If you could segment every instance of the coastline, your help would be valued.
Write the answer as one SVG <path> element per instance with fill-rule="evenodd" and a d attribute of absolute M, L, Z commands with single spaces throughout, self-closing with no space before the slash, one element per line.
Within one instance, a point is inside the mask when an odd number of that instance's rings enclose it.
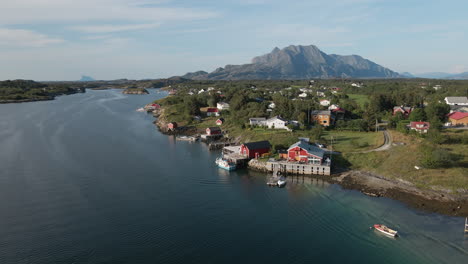
<path fill-rule="evenodd" d="M 305 177 L 317 178 L 331 183 L 340 185 L 343 189 L 356 190 L 361 192 L 366 195 L 376 198 L 381 197 L 385 197 L 400 201 L 413 208 L 428 212 L 437 213 L 451 216 L 468 217 L 468 194 L 454 194 L 442 191 L 429 190 L 419 188 L 408 182 L 401 180 L 399 181 L 390 179 L 383 176 L 368 172 L 363 171 L 338 168 L 334 168 L 331 176 L 311 175 Z M 157 119 L 153 122 L 157 127 L 160 132 L 167 135 L 192 135 L 197 134 L 198 130 L 183 127 L 176 131 L 170 131 L 166 130 L 168 122 L 164 118 L 164 110 L 163 108 L 152 115 Z M 265 172 L 267 172 L 262 161 L 252 160 L 248 165 L 248 169 Z"/>

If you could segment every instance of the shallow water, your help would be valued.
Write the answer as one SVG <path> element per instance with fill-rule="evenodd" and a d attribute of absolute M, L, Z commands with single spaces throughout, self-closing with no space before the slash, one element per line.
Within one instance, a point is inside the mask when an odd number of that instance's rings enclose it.
<path fill-rule="evenodd" d="M 228 173 L 215 167 L 214 162 L 218 152 L 209 152 L 205 144 L 175 141 L 173 137 L 160 134 L 152 123 L 152 116 L 134 111 L 139 107 L 166 94 L 152 89 L 150 95 L 123 95 L 117 90 L 105 90 L 60 97 L 53 101 L 0 105 L 0 263 L 300 263 L 468 263 L 468 236 L 463 235 L 464 218 L 450 217 L 413 210 L 398 202 L 384 198 L 372 198 L 355 191 L 342 190 L 339 186 L 305 178 L 303 183 L 288 184 L 284 189 L 266 187 L 266 174 L 242 170 Z M 388 238 L 368 228 L 375 223 L 383 223 L 400 231 L 401 237 L 397 239 Z"/>

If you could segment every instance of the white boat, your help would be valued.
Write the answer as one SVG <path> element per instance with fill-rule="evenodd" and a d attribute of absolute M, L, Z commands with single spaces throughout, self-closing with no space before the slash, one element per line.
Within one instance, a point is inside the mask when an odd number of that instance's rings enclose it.
<path fill-rule="evenodd" d="M 221 168 L 229 171 L 237 169 L 236 168 L 236 164 L 233 163 L 221 157 L 220 157 L 216 159 L 215 163 Z"/>
<path fill-rule="evenodd" d="M 286 179 L 284 177 L 280 177 L 277 182 L 278 187 L 282 187 L 286 185 Z"/>
<path fill-rule="evenodd" d="M 199 138 L 192 136 L 180 136 L 175 138 L 177 139 L 175 140 L 186 141 L 195 141 Z"/>
<path fill-rule="evenodd" d="M 398 236 L 398 232 L 395 230 L 391 229 L 384 225 L 376 224 L 375 223 L 374 227 L 376 230 L 384 234 L 389 236 L 394 237 Z"/>
<path fill-rule="evenodd" d="M 143 108 L 139 108 L 135 111 L 140 112 L 144 112 L 147 111 Z"/>

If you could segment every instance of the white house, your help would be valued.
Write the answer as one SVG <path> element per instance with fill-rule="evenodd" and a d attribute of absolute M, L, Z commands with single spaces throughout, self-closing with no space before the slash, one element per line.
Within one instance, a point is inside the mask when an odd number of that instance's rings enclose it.
<path fill-rule="evenodd" d="M 436 85 L 432 88 L 437 91 L 438 90 L 442 88 L 442 86 L 440 85 Z"/>
<path fill-rule="evenodd" d="M 468 105 L 468 98 L 466 97 L 445 97 L 444 101 L 445 99 L 446 104 L 451 105 Z"/>
<path fill-rule="evenodd" d="M 333 104 L 329 106 L 328 109 L 330 110 L 334 110 L 340 108 L 339 105 L 335 104 Z"/>
<path fill-rule="evenodd" d="M 266 125 L 268 128 L 281 129 L 289 129 L 287 128 L 288 122 L 289 121 L 277 116 L 270 118 L 266 120 Z"/>
<path fill-rule="evenodd" d="M 193 95 L 195 94 L 191 91 L 187 93 L 189 94 L 187 95 Z"/>
<path fill-rule="evenodd" d="M 207 91 L 211 91 L 215 89 L 214 87 L 209 87 L 208 86 Z"/>
<path fill-rule="evenodd" d="M 329 106 L 330 104 L 330 100 L 326 99 L 322 99 L 321 101 L 320 99 L 320 105 L 325 106 Z"/>
<path fill-rule="evenodd" d="M 198 94 L 204 93 L 206 91 L 204 89 L 200 89 L 202 90 L 198 91 Z"/>
<path fill-rule="evenodd" d="M 249 124 L 252 125 L 262 126 L 266 126 L 266 118 L 262 118 L 264 117 L 260 118 L 249 118 Z"/>
<path fill-rule="evenodd" d="M 273 109 L 276 107 L 275 103 L 273 102 L 269 104 L 268 107 L 268 108 Z"/>
<path fill-rule="evenodd" d="M 218 102 L 217 104 L 217 108 L 220 110 L 225 110 L 229 109 L 230 105 L 228 103 L 222 102 Z"/>
<path fill-rule="evenodd" d="M 352 83 L 351 86 L 360 88 L 362 85 L 361 83 Z"/>
<path fill-rule="evenodd" d="M 300 94 L 299 93 L 298 97 L 305 98 L 307 97 L 307 93 L 304 92 Z"/>
<path fill-rule="evenodd" d="M 325 91 L 318 91 L 316 92 L 317 96 L 321 97 L 325 97 Z"/>

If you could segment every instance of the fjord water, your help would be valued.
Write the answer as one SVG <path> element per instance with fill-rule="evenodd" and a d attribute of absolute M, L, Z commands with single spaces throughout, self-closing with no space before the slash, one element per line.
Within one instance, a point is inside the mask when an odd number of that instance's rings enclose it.
<path fill-rule="evenodd" d="M 266 174 L 243 170 L 229 173 L 215 167 L 214 161 L 218 153 L 208 151 L 204 144 L 174 141 L 173 137 L 163 135 L 156 130 L 151 115 L 135 112 L 136 108 L 166 94 L 153 89 L 149 95 L 123 95 L 117 90 L 105 90 L 60 97 L 53 101 L 18 104 L 0 105 L 0 263 L 313 263 L 468 263 L 468 237 L 463 234 L 463 218 L 438 215 L 412 210 L 399 202 L 384 198 L 373 198 L 316 180 L 298 178 L 305 183 L 290 183 L 283 189 L 266 187 Z M 368 228 L 375 223 L 384 223 L 400 231 L 401 237 L 397 239 L 387 238 Z"/>

